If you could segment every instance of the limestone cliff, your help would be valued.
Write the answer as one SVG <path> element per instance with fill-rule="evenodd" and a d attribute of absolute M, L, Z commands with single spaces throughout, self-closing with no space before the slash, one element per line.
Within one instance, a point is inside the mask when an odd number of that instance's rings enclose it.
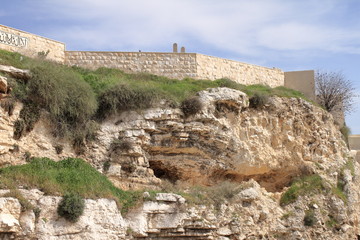
<path fill-rule="evenodd" d="M 144 203 L 123 216 L 115 209 L 114 203 L 108 200 L 86 200 L 89 208 L 79 222 L 73 226 L 56 216 L 57 197 L 45 196 L 35 190 L 25 193 L 34 203 L 43 209 L 38 220 L 30 213 L 21 213 L 16 199 L 0 198 L 3 204 L 10 203 L 18 207 L 3 207 L 1 227 L 2 232 L 11 236 L 32 236 L 39 239 L 220 239 L 355 239 L 358 233 L 359 191 L 358 163 L 353 160 L 331 115 L 320 108 L 300 99 L 271 97 L 264 106 L 250 106 L 247 95 L 239 91 L 226 88 L 216 88 L 199 92 L 197 97 L 203 107 L 198 113 L 186 117 L 179 108 L 160 107 L 137 112 L 133 111 L 110 117 L 101 123 L 97 141 L 88 144 L 84 155 L 80 156 L 106 175 L 119 187 L 124 189 L 147 188 L 159 189 L 163 180 L 208 186 L 227 181 L 239 183 L 239 189 L 235 195 L 218 205 L 192 204 L 187 202 L 181 196 L 169 194 L 159 194 L 153 199 L 144 198 Z M 52 137 L 50 124 L 44 113 L 32 132 L 18 140 L 13 140 L 13 127 L 22 106 L 18 102 L 11 117 L 0 108 L 0 166 L 25 163 L 29 156 L 49 157 L 56 160 L 68 156 L 76 156 L 69 143 Z M 322 179 L 321 190 L 301 195 L 293 202 L 280 206 L 280 197 L 288 188 L 295 177 L 317 175 Z M 347 198 L 342 198 L 332 191 L 340 181 Z M 309 212 L 316 221 L 307 226 L 304 222 Z M 25 214 L 30 221 L 21 220 Z M 64 150 L 57 151 L 59 144 Z"/>

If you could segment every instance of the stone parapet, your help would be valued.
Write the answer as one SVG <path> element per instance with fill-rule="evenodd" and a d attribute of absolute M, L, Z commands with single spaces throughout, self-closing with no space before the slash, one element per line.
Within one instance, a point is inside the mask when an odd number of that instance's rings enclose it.
<path fill-rule="evenodd" d="M 264 84 L 272 87 L 284 85 L 284 72 L 279 69 L 273 69 L 239 62 L 220 58 L 213 57 L 195 53 L 175 53 L 141 52 L 97 52 L 75 51 L 67 51 L 65 54 L 65 63 L 69 65 L 74 65 L 91 69 L 95 69 L 102 67 L 117 68 L 129 73 L 144 72 L 168 77 L 178 79 L 182 79 L 188 77 L 199 79 L 213 80 L 223 78 L 228 78 L 242 84 Z"/>
<path fill-rule="evenodd" d="M 65 58 L 65 44 L 60 42 L 39 36 L 19 30 L 2 25 L 0 25 L 0 48 L 8 51 L 17 52 L 30 57 L 38 57 L 39 55 L 46 56 L 47 59 L 52 60 L 59 62 L 64 62 Z"/>
<path fill-rule="evenodd" d="M 228 78 L 239 83 L 246 85 L 257 84 L 261 84 L 268 85 L 272 87 L 280 86 L 284 86 L 284 72 L 279 69 L 273 68 L 268 68 L 259 66 L 226 59 L 204 55 L 202 54 L 196 54 L 197 70 L 197 79 L 206 79 L 213 80 L 223 78 Z"/>
<path fill-rule="evenodd" d="M 177 79 L 182 79 L 188 77 L 196 78 L 196 54 L 192 53 L 170 53 L 148 52 L 98 52 L 76 51 L 67 51 L 65 54 L 66 64 L 78 66 L 91 69 L 95 69 L 102 67 L 116 68 L 129 73 L 135 73 L 144 72 Z"/>

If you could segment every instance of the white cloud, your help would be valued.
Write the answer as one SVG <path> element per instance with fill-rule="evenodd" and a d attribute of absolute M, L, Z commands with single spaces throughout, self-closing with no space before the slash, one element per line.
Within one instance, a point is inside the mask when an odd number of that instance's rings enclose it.
<path fill-rule="evenodd" d="M 193 1 L 189 0 L 134 0 L 130 1 L 108 0 L 40 0 L 41 6 L 40 10 L 49 17 L 55 20 L 65 19 L 67 23 L 50 33 L 54 37 L 59 38 L 68 43 L 70 47 L 87 49 L 132 50 L 141 49 L 146 50 L 150 48 L 158 49 L 163 48 L 169 49 L 172 43 L 177 41 L 181 44 L 185 44 L 191 49 L 191 44 L 195 41 L 202 44 L 210 49 L 218 49 L 248 56 L 261 56 L 266 51 L 310 51 L 340 52 L 360 53 L 360 46 L 356 45 L 360 40 L 356 25 L 343 27 L 335 20 L 344 14 L 346 3 L 335 0 L 318 1 L 314 0 L 293 1 L 279 0 L 226 0 L 222 1 L 206 0 Z"/>

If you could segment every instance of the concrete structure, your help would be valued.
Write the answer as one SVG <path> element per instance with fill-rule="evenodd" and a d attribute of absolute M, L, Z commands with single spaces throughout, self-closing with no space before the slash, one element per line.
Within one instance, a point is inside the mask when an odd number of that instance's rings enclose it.
<path fill-rule="evenodd" d="M 295 89 L 299 91 L 304 93 L 309 99 L 314 101 L 316 100 L 315 91 L 315 80 L 314 82 L 315 75 L 314 70 L 309 70 L 307 71 L 297 71 L 285 72 L 285 82 L 284 86 L 290 88 Z"/>
<path fill-rule="evenodd" d="M 48 59 L 71 65 L 75 65 L 87 68 L 95 69 L 101 67 L 117 68 L 129 73 L 136 72 L 145 72 L 177 79 L 189 78 L 212 80 L 223 78 L 228 78 L 239 83 L 247 85 L 252 84 L 261 84 L 268 85 L 272 87 L 280 86 L 284 86 L 304 92 L 307 97 L 314 100 L 315 99 L 314 84 L 314 72 L 310 71 L 284 72 L 280 69 L 263 67 L 231 60 L 194 53 L 186 53 L 183 46 L 179 52 L 177 43 L 173 44 L 173 52 L 162 53 L 160 52 L 96 52 L 74 51 L 65 51 L 65 44 L 60 42 L 8 27 L 0 25 L 0 49 L 17 52 L 32 57 L 44 56 Z"/>
<path fill-rule="evenodd" d="M 24 55 L 31 57 L 37 57 L 40 55 L 46 55 L 47 59 L 53 60 L 59 62 L 64 62 L 65 58 L 65 44 L 60 42 L 39 36 L 19 30 L 2 25 L 0 25 L 0 49 L 3 49 L 14 52 L 18 52 Z"/>
<path fill-rule="evenodd" d="M 351 150 L 356 150 L 360 151 L 360 135 L 350 135 L 349 138 L 349 145 Z"/>

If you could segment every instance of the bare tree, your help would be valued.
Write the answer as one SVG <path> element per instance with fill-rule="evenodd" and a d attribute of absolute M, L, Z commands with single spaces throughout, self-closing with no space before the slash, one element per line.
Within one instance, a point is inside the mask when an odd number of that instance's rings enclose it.
<path fill-rule="evenodd" d="M 355 89 L 350 81 L 340 72 L 333 72 L 317 71 L 315 77 L 316 90 L 316 94 L 317 102 L 324 107 L 327 111 L 332 112 L 343 112 L 344 114 L 349 113 L 353 110 L 354 106 L 354 99 L 356 96 Z"/>

